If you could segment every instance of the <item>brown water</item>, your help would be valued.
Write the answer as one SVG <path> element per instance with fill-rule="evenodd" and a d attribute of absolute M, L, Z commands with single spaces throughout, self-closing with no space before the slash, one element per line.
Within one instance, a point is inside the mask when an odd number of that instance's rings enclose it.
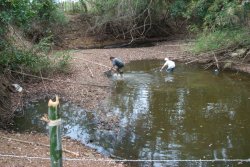
<path fill-rule="evenodd" d="M 217 74 L 211 70 L 203 70 L 197 66 L 192 65 L 188 66 L 179 63 L 172 74 L 158 71 L 163 62 L 155 60 L 146 61 L 137 61 L 127 64 L 123 79 L 116 76 L 113 77 L 114 83 L 113 95 L 108 102 L 109 110 L 108 116 L 116 116 L 120 118 L 119 126 L 114 129 L 106 130 L 101 130 L 96 127 L 96 123 L 95 116 L 77 107 L 73 107 L 68 103 L 64 103 L 61 107 L 64 123 L 64 134 L 78 140 L 95 148 L 99 151 L 107 155 L 112 154 L 123 159 L 144 160 L 144 161 L 129 163 L 133 166 L 246 166 L 250 166 L 250 125 L 250 75 L 224 71 Z M 37 102 L 32 104 L 33 115 L 29 121 L 23 119 L 18 126 L 20 130 L 27 129 L 27 127 L 42 127 L 35 118 L 39 118 L 39 114 L 47 111 L 46 102 Z M 24 123 L 32 122 L 25 127 Z"/>

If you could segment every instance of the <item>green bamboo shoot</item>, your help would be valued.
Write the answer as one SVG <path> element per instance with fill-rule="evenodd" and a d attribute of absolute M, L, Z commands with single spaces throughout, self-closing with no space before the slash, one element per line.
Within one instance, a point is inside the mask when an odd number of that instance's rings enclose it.
<path fill-rule="evenodd" d="M 56 101 L 54 102 L 51 100 L 49 100 L 48 105 L 49 124 L 50 143 L 50 153 L 51 163 L 51 167 L 62 167 L 62 154 L 61 135 L 61 121 L 57 108 L 59 103 L 59 99 L 57 95 L 56 97 Z"/>

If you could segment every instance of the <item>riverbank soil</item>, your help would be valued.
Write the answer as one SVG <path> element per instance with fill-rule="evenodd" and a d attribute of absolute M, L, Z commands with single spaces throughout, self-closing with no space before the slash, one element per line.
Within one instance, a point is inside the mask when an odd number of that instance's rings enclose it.
<path fill-rule="evenodd" d="M 28 133 L 30 134 L 9 133 L 5 131 L 0 131 L 0 167 L 19 167 L 23 166 L 28 167 L 49 167 L 50 165 L 49 137 L 44 134 L 36 134 Z M 68 167 L 91 167 L 93 166 L 98 167 L 122 167 L 123 165 L 114 162 L 107 158 L 105 158 L 101 155 L 93 150 L 89 148 L 83 147 L 81 143 L 63 137 L 62 142 L 63 154 L 63 158 L 67 158 L 67 160 L 63 160 L 63 166 Z"/>

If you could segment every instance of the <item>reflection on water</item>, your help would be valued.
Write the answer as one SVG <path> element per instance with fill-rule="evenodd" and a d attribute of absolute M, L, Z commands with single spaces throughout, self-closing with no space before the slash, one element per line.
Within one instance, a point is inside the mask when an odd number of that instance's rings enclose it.
<path fill-rule="evenodd" d="M 113 154 L 129 159 L 183 160 L 228 159 L 246 159 L 250 157 L 250 147 L 248 139 L 250 136 L 248 129 L 250 125 L 249 109 L 250 107 L 250 81 L 248 75 L 238 74 L 226 72 L 216 73 L 216 76 L 213 71 L 206 71 L 200 70 L 197 66 L 189 67 L 178 64 L 174 73 L 169 73 L 159 72 L 159 67 L 161 67 L 161 62 L 157 61 L 142 61 L 129 64 L 122 84 L 117 83 L 110 101 L 111 111 L 120 111 L 120 126 L 128 130 L 123 136 L 122 142 L 117 145 Z M 173 166 L 188 165 L 198 165 L 194 162 L 185 163 L 172 162 L 157 162 L 149 163 L 150 166 L 154 166 L 169 165 Z M 210 162 L 202 162 L 203 165 L 208 166 L 215 165 L 215 163 Z M 224 162 L 218 165 L 233 165 L 233 162 Z M 149 164 L 145 162 L 141 166 Z"/>
<path fill-rule="evenodd" d="M 228 159 L 246 159 L 250 158 L 250 115 L 250 82 L 249 75 L 238 74 L 227 72 L 221 72 L 215 75 L 212 71 L 204 71 L 195 66 L 186 66 L 178 63 L 175 71 L 171 74 L 158 71 L 163 62 L 157 61 L 136 61 L 127 65 L 123 80 L 113 76 L 114 86 L 111 97 L 108 103 L 109 109 L 108 116 L 116 115 L 120 118 L 119 127 L 108 130 L 102 130 L 95 127 L 98 125 L 94 115 L 67 103 L 60 106 L 63 112 L 64 128 L 64 134 L 88 144 L 107 154 L 111 153 L 116 156 L 126 159 L 161 160 L 205 160 Z M 150 162 L 131 163 L 134 166 L 237 166 L 235 165 L 248 166 L 250 164 L 246 162 L 182 162 L 178 161 Z"/>
<path fill-rule="evenodd" d="M 173 74 L 168 74 L 165 78 L 165 82 L 174 82 L 174 78 Z"/>

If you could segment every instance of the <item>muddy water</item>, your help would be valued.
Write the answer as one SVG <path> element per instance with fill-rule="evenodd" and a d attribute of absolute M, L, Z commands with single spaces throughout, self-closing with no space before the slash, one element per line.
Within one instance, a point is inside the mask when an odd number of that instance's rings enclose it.
<path fill-rule="evenodd" d="M 62 116 L 64 121 L 63 125 L 64 135 L 69 136 L 97 149 L 99 151 L 107 155 L 112 154 L 123 159 L 146 160 L 163 160 L 151 162 L 146 161 L 130 163 L 133 166 L 231 166 L 235 165 L 248 166 L 250 162 L 240 161 L 250 158 L 250 79 L 248 74 L 243 74 L 225 71 L 217 73 L 212 70 L 203 70 L 197 66 L 188 66 L 181 64 L 177 64 L 177 67 L 173 73 L 159 72 L 159 68 L 163 62 L 150 60 L 132 62 L 126 66 L 124 77 L 122 78 L 115 76 L 111 78 L 114 82 L 114 88 L 112 92 L 112 96 L 108 102 L 109 110 L 108 116 L 116 116 L 120 118 L 119 126 L 113 129 L 105 130 L 97 128 L 98 123 L 93 114 L 67 103 L 61 105 Z M 47 132 L 46 127 L 38 118 L 47 110 L 47 102 L 39 101 L 30 105 L 25 113 L 25 119 L 22 118 L 17 121 L 19 130 L 37 130 Z M 219 159 L 226 159 L 222 161 Z"/>

